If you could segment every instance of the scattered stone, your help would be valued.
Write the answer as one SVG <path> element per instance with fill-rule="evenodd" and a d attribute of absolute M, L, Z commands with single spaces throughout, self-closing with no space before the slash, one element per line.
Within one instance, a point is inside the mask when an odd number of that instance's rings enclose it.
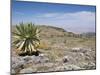
<path fill-rule="evenodd" d="M 12 69 L 19 69 L 24 67 L 24 61 L 19 58 L 15 57 L 12 57 Z"/>
<path fill-rule="evenodd" d="M 14 69 L 12 69 L 11 72 L 13 74 L 15 74 L 16 73 Z"/>
<path fill-rule="evenodd" d="M 87 64 L 83 66 L 83 68 L 88 69 L 96 69 L 96 67 L 95 63 L 94 63 L 90 62 L 92 63 L 87 63 Z"/>
<path fill-rule="evenodd" d="M 19 72 L 22 73 L 33 73 L 33 69 L 31 68 L 25 68 L 27 69 L 23 69 Z"/>
<path fill-rule="evenodd" d="M 12 72 L 10 73 L 14 74 L 17 73 L 22 69 L 24 69 L 24 63 L 22 62 L 18 62 L 20 63 L 16 63 L 12 65 Z"/>
<path fill-rule="evenodd" d="M 80 67 L 72 64 L 73 65 L 69 65 L 68 68 L 71 68 L 73 70 L 77 70 L 82 69 Z"/>
<path fill-rule="evenodd" d="M 39 54 L 40 57 L 44 57 L 46 55 L 42 54 Z"/>
<path fill-rule="evenodd" d="M 25 62 L 27 62 L 33 59 L 31 59 L 31 56 L 30 56 L 24 56 L 26 57 L 22 57 Z"/>
<path fill-rule="evenodd" d="M 64 56 L 63 61 L 64 63 L 68 62 L 68 56 Z"/>
<path fill-rule="evenodd" d="M 79 46 L 78 48 L 72 48 L 72 51 L 75 52 L 79 52 L 80 50 Z"/>
<path fill-rule="evenodd" d="M 70 65 L 65 65 L 56 67 L 56 71 L 62 71 L 73 70 L 77 70 L 81 69 L 81 68 L 77 66 L 72 64 L 73 65 L 68 64 Z"/>

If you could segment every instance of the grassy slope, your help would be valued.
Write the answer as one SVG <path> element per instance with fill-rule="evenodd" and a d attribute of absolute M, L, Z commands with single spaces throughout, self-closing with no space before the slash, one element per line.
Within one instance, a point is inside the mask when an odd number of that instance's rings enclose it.
<path fill-rule="evenodd" d="M 41 41 L 40 39 L 41 42 L 39 48 L 40 51 L 47 55 L 47 57 L 51 60 L 49 61 L 54 62 L 58 59 L 62 58 L 67 55 L 73 58 L 75 57 L 75 59 L 74 64 L 79 65 L 80 65 L 80 63 L 86 62 L 90 62 L 93 61 L 94 62 L 93 58 L 92 60 L 90 58 L 88 61 L 84 61 L 86 60 L 84 58 L 86 57 L 80 57 L 80 53 L 75 53 L 70 51 L 71 48 L 79 47 L 86 48 L 90 48 L 94 50 L 95 51 L 95 37 L 85 38 L 86 37 L 82 38 L 83 37 L 79 38 L 81 37 L 75 37 L 72 35 L 78 35 L 71 32 L 66 31 L 60 28 L 58 28 L 47 26 L 39 26 L 40 31 L 41 29 L 40 37 Z M 95 58 L 95 52 L 92 54 L 91 52 L 90 55 L 93 55 Z M 73 61 L 71 61 L 70 64 L 72 63 L 73 65 Z M 77 62 L 76 60 L 77 58 Z"/>

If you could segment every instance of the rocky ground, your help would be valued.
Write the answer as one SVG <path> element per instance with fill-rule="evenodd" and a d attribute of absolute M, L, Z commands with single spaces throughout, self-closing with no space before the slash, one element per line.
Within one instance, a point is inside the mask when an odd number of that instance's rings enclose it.
<path fill-rule="evenodd" d="M 50 59 L 49 55 L 44 53 L 44 54 L 42 53 L 38 56 L 33 56 L 35 55 L 31 56 L 19 56 L 14 54 L 14 56 L 12 56 L 12 73 L 30 73 L 45 72 L 59 71 L 63 71 L 76 70 L 81 70 L 90 69 L 94 69 L 96 68 L 95 57 L 95 51 L 91 49 L 79 48 L 74 48 L 70 49 L 64 50 L 64 54 L 65 52 L 64 56 L 59 57 L 58 59 L 52 60 Z"/>

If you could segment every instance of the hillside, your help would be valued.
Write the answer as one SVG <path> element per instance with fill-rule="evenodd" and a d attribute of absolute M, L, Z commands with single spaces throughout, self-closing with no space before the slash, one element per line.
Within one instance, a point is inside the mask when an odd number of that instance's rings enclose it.
<path fill-rule="evenodd" d="M 43 72 L 60 71 L 77 70 L 94 69 L 96 68 L 96 61 L 95 63 L 96 58 L 95 51 L 96 53 L 95 44 L 95 37 L 85 37 L 85 35 L 80 36 L 80 34 L 76 34 L 73 32 L 69 32 L 64 30 L 64 29 L 56 27 L 48 26 L 42 25 L 44 26 L 38 26 L 41 31 L 40 34 L 40 44 L 38 48 L 38 49 L 41 53 L 40 56 L 29 56 L 21 57 L 17 55 L 15 47 L 12 47 L 12 72 L 15 73 L 15 72 L 20 73 L 24 73 Z M 12 29 L 13 31 L 15 30 L 13 29 Z M 13 26 L 12 28 L 14 28 Z"/>
<path fill-rule="evenodd" d="M 41 31 L 41 37 L 45 36 L 46 37 L 61 37 L 65 36 L 70 37 L 77 37 L 75 38 L 80 37 L 82 38 L 83 37 L 89 38 L 97 36 L 96 35 L 96 33 L 94 32 L 88 32 L 79 34 L 75 34 L 77 33 L 67 31 L 62 28 L 50 26 L 42 25 L 43 26 L 38 26 Z"/>

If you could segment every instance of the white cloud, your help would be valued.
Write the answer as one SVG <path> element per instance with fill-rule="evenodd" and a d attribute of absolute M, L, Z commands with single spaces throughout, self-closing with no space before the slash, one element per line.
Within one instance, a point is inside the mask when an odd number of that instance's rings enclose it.
<path fill-rule="evenodd" d="M 93 12 L 81 11 L 82 12 L 78 12 L 68 13 L 46 13 L 38 15 L 37 17 L 42 18 L 53 18 L 62 20 L 64 19 L 71 20 L 69 19 L 73 20 L 77 20 L 75 19 L 80 20 L 80 19 L 82 20 L 86 19 L 84 20 L 94 20 L 95 18 L 95 13 Z"/>
<path fill-rule="evenodd" d="M 43 13 L 37 16 L 35 20 L 36 23 L 39 24 L 48 24 L 49 25 L 61 27 L 67 30 L 73 31 L 76 32 L 90 32 L 95 31 L 95 12 L 84 11 L 80 11 L 80 12 L 65 13 L 44 13 L 43 15 Z"/>
<path fill-rule="evenodd" d="M 42 18 L 53 18 L 58 15 L 60 14 L 58 13 L 43 13 L 45 14 L 40 14 L 35 17 Z"/>
<path fill-rule="evenodd" d="M 43 16 L 49 18 L 50 17 L 54 17 L 60 14 L 56 13 L 46 13 L 48 14 L 44 14 Z"/>

